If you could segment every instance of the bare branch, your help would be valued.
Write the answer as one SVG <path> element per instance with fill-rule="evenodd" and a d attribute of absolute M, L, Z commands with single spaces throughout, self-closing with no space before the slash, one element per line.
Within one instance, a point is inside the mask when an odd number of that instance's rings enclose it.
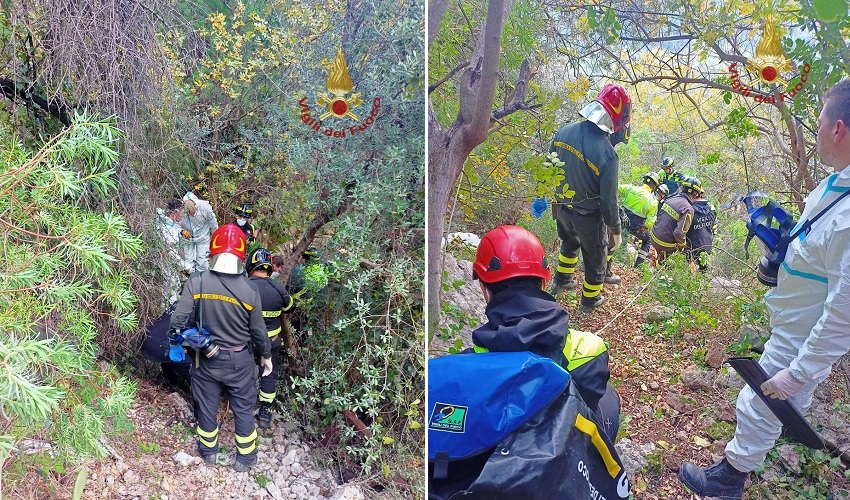
<path fill-rule="evenodd" d="M 432 93 L 438 87 L 443 84 L 450 79 L 459 71 L 469 66 L 469 61 L 464 61 L 459 63 L 453 68 L 442 78 L 433 84 L 428 86 L 428 94 Z"/>

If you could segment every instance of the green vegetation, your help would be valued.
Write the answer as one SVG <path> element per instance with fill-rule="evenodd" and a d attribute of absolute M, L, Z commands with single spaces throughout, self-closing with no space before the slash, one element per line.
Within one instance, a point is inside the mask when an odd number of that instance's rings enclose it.
<path fill-rule="evenodd" d="M 0 340 L 0 359 L 4 368 L 0 372 L 0 413 L 4 422 L 0 434 L 0 464 L 9 459 L 13 450 L 24 439 L 33 437 L 53 441 L 56 454 L 40 468 L 63 473 L 64 464 L 106 455 L 99 439 L 111 420 L 125 414 L 133 400 L 136 384 L 112 369 L 96 365 L 98 325 L 108 320 L 123 332 L 137 326 L 136 299 L 130 289 L 131 274 L 121 263 L 139 256 L 143 242 L 131 233 L 124 218 L 112 208 L 103 212 L 92 207 L 109 200 L 117 189 L 113 169 L 119 156 L 116 149 L 120 134 L 109 121 L 99 121 L 85 115 L 75 115 L 71 125 L 34 152 L 15 140 L 4 143 L 0 160 L 0 218 L 4 240 L 1 259 L 9 264 L 0 275 L 0 319 L 7 332 Z"/>
<path fill-rule="evenodd" d="M 26 471 L 25 457 L 11 451 L 26 436 L 47 439 L 75 460 L 103 454 L 100 437 L 128 430 L 126 411 L 133 400 L 132 374 L 142 364 L 137 352 L 147 325 L 164 311 L 162 283 L 177 271 L 164 256 L 154 223 L 156 208 L 190 190 L 211 203 L 221 224 L 234 219 L 233 206 L 252 202 L 264 245 L 285 259 L 284 279 L 303 251 L 313 245 L 326 255 L 325 276 L 311 275 L 317 285 L 327 285 L 327 296 L 302 304 L 308 318 L 298 341 L 307 376 L 282 381 L 278 392 L 290 396 L 305 427 L 318 433 L 331 422 L 345 429 L 338 446 L 365 475 L 382 470 L 388 487 L 422 493 L 421 456 L 423 405 L 410 405 L 424 399 L 423 283 L 424 279 L 424 3 L 420 1 L 324 3 L 266 0 L 259 2 L 148 2 L 144 10 L 121 5 L 115 16 L 91 16 L 102 8 L 96 1 L 84 0 L 63 12 L 44 4 L 3 3 L 0 7 L 0 28 L 11 42 L 0 45 L 2 66 L 0 104 L 0 228 L 4 233 L 3 261 L 11 263 L 0 275 L 0 315 L 7 333 L 0 342 L 0 397 L 0 469 Z M 348 106 L 358 119 L 325 117 L 318 132 L 302 121 L 301 98 L 316 118 L 328 110 L 321 103 L 333 61 L 341 48 L 353 87 L 346 93 Z M 379 437 L 364 442 L 345 422 L 342 411 L 353 411 Z M 346 131 L 345 137 L 327 137 L 325 130 Z M 155 452 L 155 443 L 142 443 L 142 452 Z M 89 109 L 87 116 L 75 117 L 74 109 Z"/>

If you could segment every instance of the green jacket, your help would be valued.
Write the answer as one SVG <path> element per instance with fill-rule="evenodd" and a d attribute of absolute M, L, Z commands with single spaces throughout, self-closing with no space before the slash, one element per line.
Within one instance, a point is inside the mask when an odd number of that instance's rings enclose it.
<path fill-rule="evenodd" d="M 637 186 L 629 184 L 619 184 L 618 189 L 622 206 L 636 215 L 645 219 L 645 224 L 648 229 L 654 225 L 656 219 L 658 203 L 656 199 L 652 194 L 647 185 Z"/>

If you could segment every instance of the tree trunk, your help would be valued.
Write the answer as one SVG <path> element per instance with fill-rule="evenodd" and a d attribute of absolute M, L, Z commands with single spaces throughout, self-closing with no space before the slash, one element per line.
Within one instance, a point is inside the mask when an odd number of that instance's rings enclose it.
<path fill-rule="evenodd" d="M 449 129 L 443 130 L 438 123 L 429 98 L 428 109 L 428 216 L 427 258 L 428 306 L 428 336 L 429 340 L 436 334 L 440 319 L 441 304 L 440 297 L 442 269 L 441 244 L 444 228 L 444 220 L 452 188 L 461 174 L 465 160 L 474 148 L 485 141 L 488 134 L 498 72 L 501 35 L 512 7 L 512 0 L 489 0 L 484 28 L 479 35 L 470 64 L 464 71 L 459 83 L 459 109 L 457 119 Z M 440 21 L 445 12 L 444 2 L 434 2 L 433 13 Z M 429 42 L 436 38 L 436 32 L 429 29 Z"/>

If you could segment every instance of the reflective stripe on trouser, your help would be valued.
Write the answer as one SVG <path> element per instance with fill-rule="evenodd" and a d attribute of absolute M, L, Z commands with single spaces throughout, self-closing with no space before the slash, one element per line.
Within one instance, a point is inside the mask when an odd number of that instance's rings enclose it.
<path fill-rule="evenodd" d="M 606 262 L 608 241 L 607 228 L 602 219 L 601 212 L 597 211 L 587 214 L 580 214 L 561 205 L 556 205 L 557 213 L 556 218 L 558 234 L 561 241 L 560 255 L 570 258 L 576 258 L 580 250 L 585 268 L 585 283 L 601 286 L 606 272 Z M 556 273 L 556 279 L 560 273 Z"/>
<path fill-rule="evenodd" d="M 259 386 L 259 401 L 261 407 L 270 407 L 274 401 L 276 394 L 276 386 L 280 370 L 280 363 L 279 356 L 282 345 L 282 336 L 278 335 L 271 341 L 271 349 L 272 371 L 266 376 L 261 376 Z"/>
<path fill-rule="evenodd" d="M 589 284 L 586 279 L 583 285 L 582 294 L 583 298 L 595 299 L 601 292 L 604 284 Z"/>
<path fill-rule="evenodd" d="M 229 351 L 221 349 L 215 358 L 209 359 L 202 356 L 198 368 L 192 368 L 192 392 L 196 402 L 197 425 L 201 429 L 213 429 L 219 427 L 216 419 L 222 388 L 226 389 L 234 418 L 238 450 L 240 436 L 247 438 L 256 433 L 253 415 L 253 406 L 257 399 L 256 365 L 248 348 L 238 351 Z M 206 456 L 216 451 L 205 445 L 199 433 L 198 452 Z M 251 451 L 246 453 L 256 453 L 255 443 Z"/>
<path fill-rule="evenodd" d="M 745 385 L 738 396 L 736 405 L 737 423 L 734 439 L 726 445 L 725 456 L 731 465 L 741 471 L 752 471 L 758 468 L 764 461 L 768 452 L 772 449 L 781 432 L 782 424 L 778 419 L 749 386 Z M 804 385 L 802 390 L 787 400 L 804 415 L 809 408 L 818 382 L 811 382 Z M 767 350 L 759 362 L 769 376 L 773 376 L 782 369 L 788 367 L 791 362 L 777 362 L 770 359 Z"/>
<path fill-rule="evenodd" d="M 206 455 L 207 454 L 216 453 L 218 449 L 218 437 L 219 427 L 216 426 L 214 430 L 208 431 L 203 430 L 200 425 L 196 425 L 196 432 L 198 436 L 199 452 L 203 446 Z"/>
<path fill-rule="evenodd" d="M 575 269 L 578 259 L 577 254 L 573 256 L 566 256 L 559 253 L 559 261 L 556 270 L 557 273 L 571 275 L 574 273 Z"/>
<path fill-rule="evenodd" d="M 240 455 L 250 455 L 256 453 L 256 445 L 257 435 L 256 428 L 248 435 L 246 436 L 235 435 L 237 453 Z"/>

